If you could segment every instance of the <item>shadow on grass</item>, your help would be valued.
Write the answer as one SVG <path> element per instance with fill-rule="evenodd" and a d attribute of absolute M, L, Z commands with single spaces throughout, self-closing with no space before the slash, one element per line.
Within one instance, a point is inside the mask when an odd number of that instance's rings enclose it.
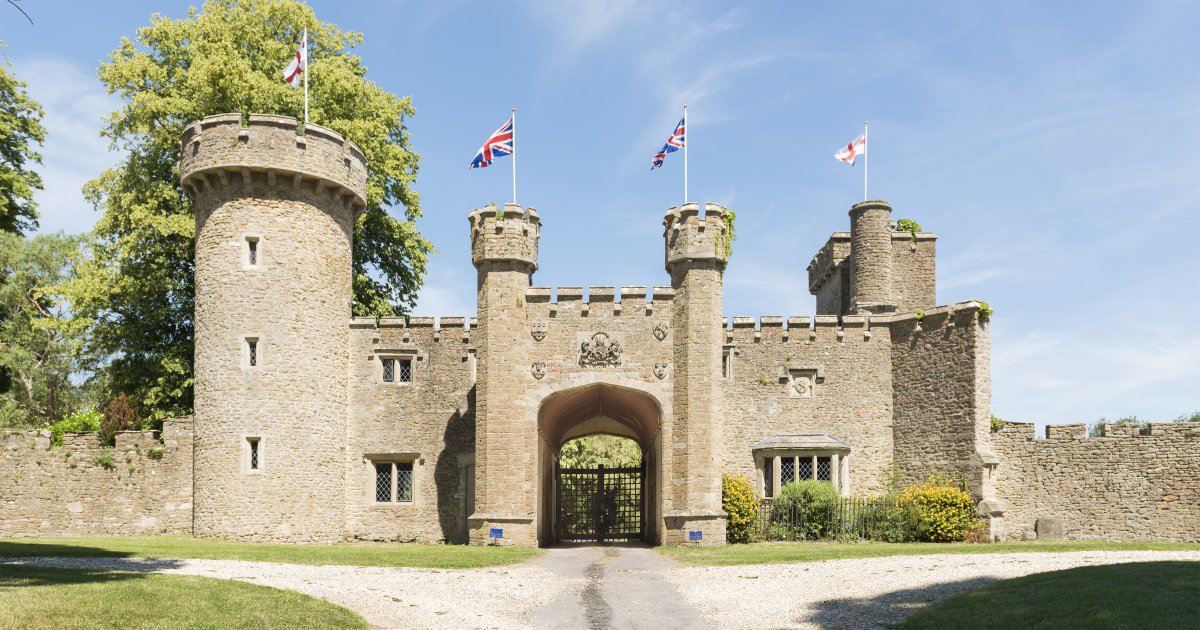
<path fill-rule="evenodd" d="M 64 586 L 143 579 L 152 569 L 142 568 L 135 571 L 90 568 L 56 567 L 0 562 L 0 594 L 6 591 L 39 586 Z"/>
<path fill-rule="evenodd" d="M 44 585 L 61 585 L 116 581 L 140 578 L 144 574 L 182 566 L 182 561 L 175 559 L 154 559 L 132 558 L 132 553 L 93 547 L 55 544 L 51 543 L 5 541 L 0 543 L 0 590 L 14 588 Z M 103 567 L 96 566 L 98 558 L 103 563 Z"/>
<path fill-rule="evenodd" d="M 94 547 L 38 542 L 34 538 L 27 541 L 8 540 L 0 541 L 0 558 L 31 557 L 112 557 L 116 558 L 131 557 L 133 553 Z"/>
<path fill-rule="evenodd" d="M 952 581 L 899 590 L 873 597 L 861 598 L 848 597 L 822 601 L 812 605 L 816 610 L 806 618 L 796 619 L 797 623 L 809 623 L 825 629 L 843 629 L 873 627 L 885 628 L 898 626 L 906 617 L 924 608 L 930 604 L 962 592 L 981 588 L 997 582 L 997 578 L 979 577 L 964 580 Z M 852 590 L 854 585 L 847 585 L 847 590 Z"/>

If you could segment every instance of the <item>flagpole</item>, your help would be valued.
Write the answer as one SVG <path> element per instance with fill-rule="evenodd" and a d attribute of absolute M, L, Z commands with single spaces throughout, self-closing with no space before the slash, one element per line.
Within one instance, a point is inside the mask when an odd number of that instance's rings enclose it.
<path fill-rule="evenodd" d="M 863 133 L 865 155 L 864 156 L 864 201 L 868 200 L 868 190 L 867 188 L 868 176 L 869 158 L 870 152 L 868 144 L 868 124 L 865 120 L 864 125 L 864 135 Z"/>
<path fill-rule="evenodd" d="M 683 171 L 684 177 L 684 197 L 683 202 L 685 205 L 688 201 L 688 137 L 690 134 L 687 121 L 687 106 L 685 103 L 683 106 L 684 132 L 684 167 Z"/>
<path fill-rule="evenodd" d="M 304 81 L 305 98 L 304 107 L 304 120 L 306 126 L 309 120 L 308 89 L 309 59 L 309 52 L 307 46 L 307 30 L 305 26 L 303 37 L 303 58 L 304 66 L 302 70 Z"/>
<path fill-rule="evenodd" d="M 512 170 L 513 201 L 514 205 L 517 204 L 516 164 L 515 139 L 515 114 L 516 108 L 512 107 L 512 114 L 513 135 Z"/>

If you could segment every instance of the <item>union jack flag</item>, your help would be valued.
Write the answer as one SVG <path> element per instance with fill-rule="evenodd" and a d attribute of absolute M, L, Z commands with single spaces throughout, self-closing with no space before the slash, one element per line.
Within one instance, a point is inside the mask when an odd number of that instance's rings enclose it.
<path fill-rule="evenodd" d="M 661 149 L 653 158 L 652 163 L 651 170 L 662 166 L 667 154 L 676 151 L 685 146 L 686 135 L 685 124 L 685 119 L 681 118 L 678 124 Z"/>
<path fill-rule="evenodd" d="M 470 164 L 469 168 L 483 168 L 491 165 L 495 158 L 514 154 L 514 136 L 513 121 L 511 117 L 504 125 L 493 133 L 485 142 Z"/>

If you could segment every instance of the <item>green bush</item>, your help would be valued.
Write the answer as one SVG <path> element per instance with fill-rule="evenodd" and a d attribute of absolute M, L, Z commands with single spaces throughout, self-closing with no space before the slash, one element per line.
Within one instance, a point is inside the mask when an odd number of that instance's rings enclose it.
<path fill-rule="evenodd" d="M 115 470 L 116 464 L 111 454 L 104 453 L 96 457 L 94 461 L 96 465 L 97 465 L 108 470 Z"/>
<path fill-rule="evenodd" d="M 933 475 L 923 484 L 907 487 L 900 493 L 901 502 L 910 505 L 915 512 L 915 540 L 922 542 L 962 542 L 972 530 L 977 519 L 974 502 L 969 493 L 949 478 L 939 475 Z"/>
<path fill-rule="evenodd" d="M 146 455 L 149 459 L 154 460 L 161 460 L 164 454 L 164 450 L 160 448 L 151 448 L 147 450 Z"/>
<path fill-rule="evenodd" d="M 832 484 L 825 481 L 805 480 L 784 484 L 773 499 L 773 534 L 777 526 L 782 537 L 793 538 L 817 539 L 835 534 L 833 526 L 833 512 L 841 497 Z"/>
<path fill-rule="evenodd" d="M 103 414 L 94 410 L 87 410 L 68 415 L 47 427 L 51 431 L 53 444 L 60 447 L 63 443 L 64 432 L 97 432 L 100 428 L 100 424 Z"/>
<path fill-rule="evenodd" d="M 901 218 L 896 221 L 895 228 L 896 231 L 905 232 L 909 232 L 915 237 L 922 229 L 919 223 L 914 220 L 906 218 Z"/>
<path fill-rule="evenodd" d="M 759 505 L 753 486 L 745 476 L 724 474 L 722 478 L 722 507 L 729 515 L 729 520 L 726 531 L 728 543 L 750 543 L 754 536 L 754 525 L 757 520 Z"/>

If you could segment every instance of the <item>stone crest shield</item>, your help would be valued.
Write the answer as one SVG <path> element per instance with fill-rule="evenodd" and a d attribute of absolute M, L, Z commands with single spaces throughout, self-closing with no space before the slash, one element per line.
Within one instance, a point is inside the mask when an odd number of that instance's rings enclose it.
<path fill-rule="evenodd" d="M 655 377 L 661 380 L 665 378 L 668 372 L 669 364 L 665 362 L 659 362 L 654 364 L 653 372 Z"/>
<path fill-rule="evenodd" d="M 583 341 L 580 346 L 580 350 L 578 362 L 581 367 L 605 367 L 621 365 L 622 353 L 621 343 L 614 339 L 610 339 L 609 335 L 603 332 L 597 332 L 588 340 Z"/>
<path fill-rule="evenodd" d="M 663 341 L 666 337 L 668 333 L 668 329 L 666 325 L 661 322 L 655 324 L 653 331 L 654 336 L 660 341 Z"/>
<path fill-rule="evenodd" d="M 542 320 L 532 322 L 531 329 L 531 334 L 534 340 L 538 342 L 542 341 L 547 336 L 548 330 L 548 322 Z"/>
<path fill-rule="evenodd" d="M 531 373 L 534 378 L 538 380 L 542 379 L 546 374 L 546 366 L 545 362 L 534 362 L 531 366 Z"/>

